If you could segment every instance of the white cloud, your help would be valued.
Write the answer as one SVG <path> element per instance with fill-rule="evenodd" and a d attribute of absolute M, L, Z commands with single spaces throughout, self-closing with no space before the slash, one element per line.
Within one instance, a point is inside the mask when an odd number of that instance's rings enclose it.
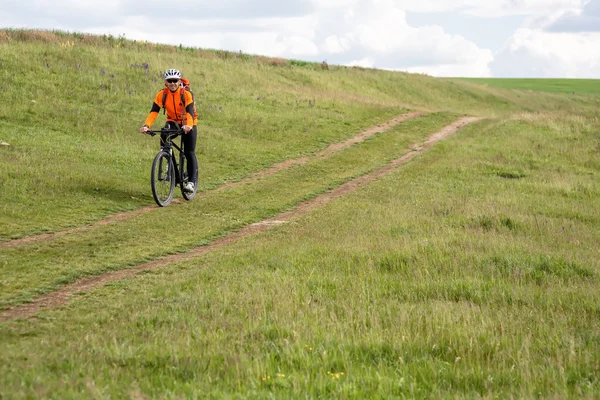
<path fill-rule="evenodd" d="M 353 13 L 345 13 L 344 17 L 320 44 L 321 51 L 328 59 L 335 58 L 343 64 L 386 69 L 408 70 L 420 72 L 430 72 L 435 65 L 444 65 L 438 70 L 446 74 L 461 75 L 460 69 L 468 70 L 469 75 L 489 76 L 487 65 L 493 56 L 489 50 L 479 48 L 473 43 L 461 36 L 447 34 L 440 26 L 412 27 L 407 24 L 405 11 L 397 6 L 395 1 L 387 0 L 362 0 Z"/>
<path fill-rule="evenodd" d="M 0 27 L 17 27 L 51 29 L 102 34 L 123 35 L 127 38 L 161 43 L 218 49 L 319 62 L 326 59 L 330 64 L 354 65 L 426 73 L 439 76 L 555 76 L 598 77 L 598 55 L 599 44 L 597 35 L 600 24 L 600 0 L 292 0 L 284 2 L 277 0 L 218 0 L 180 0 L 177 4 L 178 13 L 173 13 L 173 4 L 162 0 L 106 0 L 99 3 L 86 0 L 1 0 Z M 456 29 L 456 23 L 423 24 L 428 14 L 421 14 L 419 27 L 407 23 L 406 12 L 463 14 L 463 21 L 484 21 L 508 15 L 521 15 L 526 21 L 519 31 L 513 32 L 514 26 L 503 33 L 495 32 L 495 49 L 506 36 L 505 46 L 495 56 L 488 48 L 481 48 L 491 42 L 479 40 L 473 35 L 486 34 L 482 29 Z M 162 29 L 167 18 L 175 30 Z"/>
<path fill-rule="evenodd" d="M 362 2 L 362 0 L 311 0 L 311 3 L 315 9 L 334 9 L 351 10 L 355 8 L 358 4 Z"/>
<path fill-rule="evenodd" d="M 600 0 L 591 0 L 580 10 L 561 12 L 558 15 L 546 28 L 546 30 L 554 32 L 600 32 Z"/>
<path fill-rule="evenodd" d="M 525 15 L 545 13 L 557 10 L 574 9 L 580 8 L 586 0 L 458 0 L 454 1 L 446 0 L 396 0 L 394 4 L 405 11 L 426 13 L 454 11 L 484 17 L 498 17 L 510 15 Z"/>
<path fill-rule="evenodd" d="M 552 78 L 561 77 L 574 78 L 579 77 L 600 78 L 600 33 L 579 34 L 565 33 L 555 33 L 526 29 L 519 29 L 506 45 L 496 56 L 490 66 L 493 76 L 514 77 L 543 77 Z"/>
<path fill-rule="evenodd" d="M 585 0 L 501 0 L 497 1 L 491 0 L 484 0 L 482 1 L 476 1 L 464 12 L 482 17 L 490 17 L 490 18 L 509 15 L 542 15 L 553 12 L 557 10 L 572 10 L 580 8 L 583 4 Z"/>
<path fill-rule="evenodd" d="M 440 77 L 492 77 L 489 65 L 489 58 L 481 58 L 472 63 L 442 64 L 431 66 L 412 68 L 406 69 L 406 72 L 417 73 L 422 73 L 433 76 Z"/>
<path fill-rule="evenodd" d="M 344 37 L 338 37 L 335 35 L 331 35 L 326 38 L 323 45 L 323 49 L 328 53 L 335 54 L 342 53 L 351 49 L 352 43 L 355 39 L 349 34 Z"/>
<path fill-rule="evenodd" d="M 286 46 L 285 54 L 289 54 L 293 56 L 313 57 L 319 55 L 319 50 L 317 46 L 310 40 L 304 37 L 300 36 L 293 36 L 284 39 L 283 42 Z"/>
<path fill-rule="evenodd" d="M 374 61 L 371 57 L 370 59 L 369 57 L 358 60 L 352 60 L 345 65 L 350 66 L 356 66 L 366 68 L 374 68 Z"/>

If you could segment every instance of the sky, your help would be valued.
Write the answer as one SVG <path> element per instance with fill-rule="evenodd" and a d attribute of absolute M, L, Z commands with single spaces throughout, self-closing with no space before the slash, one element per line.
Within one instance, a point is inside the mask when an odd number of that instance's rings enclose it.
<path fill-rule="evenodd" d="M 31 28 L 119 36 L 131 39 L 201 48 L 219 49 L 273 57 L 420 73 L 436 76 L 471 77 L 572 78 L 600 78 L 600 0 L 226 0 L 93 0 L 0 0 L 0 28 Z"/>

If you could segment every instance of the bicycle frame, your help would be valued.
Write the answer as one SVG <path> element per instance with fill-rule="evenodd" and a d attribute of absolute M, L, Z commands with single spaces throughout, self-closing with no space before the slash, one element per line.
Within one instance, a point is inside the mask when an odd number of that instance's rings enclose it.
<path fill-rule="evenodd" d="M 183 181 L 183 175 L 184 171 L 180 168 L 183 163 L 183 158 L 185 157 L 183 149 L 183 139 L 180 145 L 178 145 L 172 140 L 174 139 L 182 134 L 182 129 L 172 130 L 164 129 L 164 128 L 159 131 L 147 131 L 151 136 L 155 136 L 158 133 L 165 134 L 164 142 L 161 146 L 161 150 L 164 151 L 170 155 L 173 162 L 174 169 L 176 180 L 176 184 L 181 184 Z M 173 153 L 173 148 L 177 149 L 179 153 L 179 160 L 176 159 Z"/>
<path fill-rule="evenodd" d="M 183 140 L 183 130 L 177 125 L 177 129 L 173 129 L 163 128 L 159 131 L 146 131 L 149 135 L 154 136 L 158 133 L 161 133 L 161 147 L 152 164 L 151 177 L 151 184 L 153 197 L 159 206 L 163 207 L 169 204 L 173 198 L 175 186 L 179 186 L 183 197 L 187 201 L 191 200 L 195 197 L 197 189 L 197 179 L 193 180 L 190 191 L 188 184 L 188 176 L 189 164 L 184 151 L 185 141 Z M 178 136 L 182 136 L 181 142 L 179 145 L 173 141 Z M 173 147 L 179 152 L 179 158 L 174 154 Z"/>

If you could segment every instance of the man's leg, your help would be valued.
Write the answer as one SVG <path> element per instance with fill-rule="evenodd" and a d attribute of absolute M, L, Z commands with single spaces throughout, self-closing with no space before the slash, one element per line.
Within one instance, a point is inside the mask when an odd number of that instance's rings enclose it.
<path fill-rule="evenodd" d="M 183 134 L 184 150 L 184 154 L 186 158 L 187 162 L 188 181 L 192 182 L 196 182 L 197 180 L 198 165 L 197 158 L 195 152 L 197 137 L 197 126 L 193 126 L 192 130 L 188 134 Z"/>

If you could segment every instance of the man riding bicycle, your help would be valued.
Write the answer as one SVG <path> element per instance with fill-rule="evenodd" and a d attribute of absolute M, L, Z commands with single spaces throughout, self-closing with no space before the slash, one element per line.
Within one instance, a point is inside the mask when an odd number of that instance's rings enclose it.
<path fill-rule="evenodd" d="M 156 95 L 151 110 L 146 119 L 144 125 L 140 128 L 140 132 L 145 134 L 150 128 L 155 121 L 161 108 L 165 108 L 167 120 L 164 128 L 171 129 L 175 129 L 177 124 L 183 129 L 184 133 L 182 137 L 184 148 L 184 152 L 187 162 L 187 173 L 190 178 L 183 190 L 190 192 L 194 191 L 194 182 L 196 182 L 198 165 L 195 150 L 197 138 L 197 122 L 194 111 L 194 100 L 192 94 L 181 87 L 180 81 L 182 77 L 181 72 L 176 69 L 169 69 L 164 73 L 165 85 L 168 91 L 161 89 Z M 161 147 L 164 143 L 165 139 L 161 134 Z"/>

